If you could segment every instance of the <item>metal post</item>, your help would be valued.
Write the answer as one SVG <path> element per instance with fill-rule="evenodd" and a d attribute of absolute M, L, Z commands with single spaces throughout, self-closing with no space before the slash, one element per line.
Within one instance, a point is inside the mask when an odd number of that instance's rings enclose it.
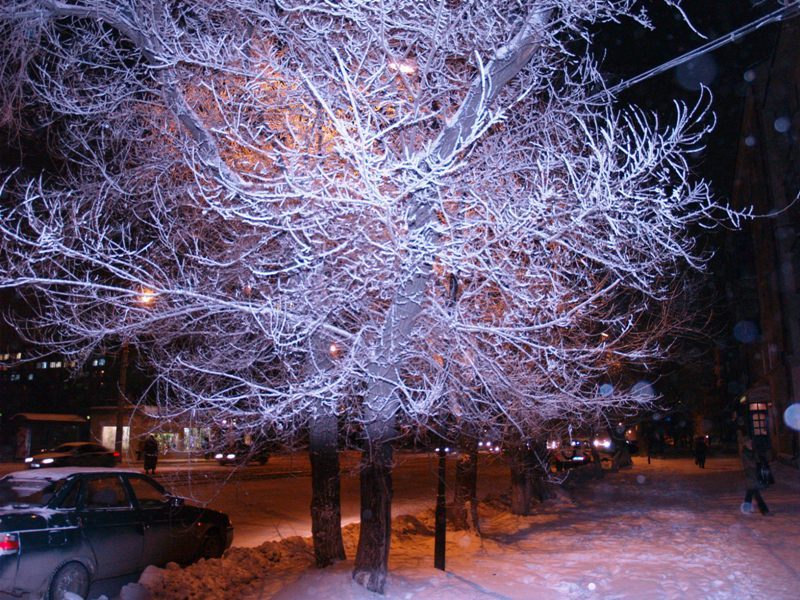
<path fill-rule="evenodd" d="M 434 567 L 441 570 L 445 571 L 446 516 L 445 487 L 446 478 L 446 452 L 443 446 L 440 446 L 438 453 L 439 462 L 438 465 L 438 481 L 436 505 L 435 518 L 435 536 L 434 559 Z"/>
<path fill-rule="evenodd" d="M 121 461 L 122 454 L 123 430 L 125 413 L 128 405 L 126 394 L 126 386 L 129 355 L 128 341 L 124 341 L 121 347 L 120 355 L 119 378 L 119 386 L 117 402 L 116 427 L 115 436 L 115 451 L 119 456 Z"/>

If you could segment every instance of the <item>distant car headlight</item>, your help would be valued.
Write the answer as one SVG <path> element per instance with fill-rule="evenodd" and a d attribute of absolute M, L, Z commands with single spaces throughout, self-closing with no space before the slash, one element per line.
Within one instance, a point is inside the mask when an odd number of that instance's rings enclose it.
<path fill-rule="evenodd" d="M 226 459 L 231 460 L 236 458 L 236 455 L 233 453 L 229 453 L 226 455 Z"/>
<path fill-rule="evenodd" d="M 222 453 L 218 453 L 216 454 L 215 455 L 215 459 L 219 460 L 224 458 L 224 455 Z"/>
<path fill-rule="evenodd" d="M 24 459 L 25 464 L 26 463 L 30 463 L 34 461 L 33 457 L 28 457 Z"/>
<path fill-rule="evenodd" d="M 42 464 L 52 464 L 54 461 L 54 459 L 52 458 L 46 458 L 41 461 Z"/>

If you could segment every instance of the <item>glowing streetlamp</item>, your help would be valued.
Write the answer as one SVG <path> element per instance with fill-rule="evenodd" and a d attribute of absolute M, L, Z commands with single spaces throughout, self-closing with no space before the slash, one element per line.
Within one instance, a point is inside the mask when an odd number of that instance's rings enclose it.
<path fill-rule="evenodd" d="M 390 70 L 399 72 L 405 75 L 410 75 L 415 73 L 417 69 L 416 63 L 412 60 L 404 59 L 406 60 L 391 60 L 387 65 Z"/>
<path fill-rule="evenodd" d="M 136 297 L 136 302 L 141 305 L 146 306 L 150 305 L 155 301 L 156 293 L 151 289 L 146 287 L 141 289 L 140 293 Z"/>

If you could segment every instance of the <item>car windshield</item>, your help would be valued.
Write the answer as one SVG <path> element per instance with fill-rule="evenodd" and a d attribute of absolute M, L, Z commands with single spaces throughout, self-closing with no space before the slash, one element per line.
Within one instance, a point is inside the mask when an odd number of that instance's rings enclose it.
<path fill-rule="evenodd" d="M 52 481 L 48 479 L 24 478 L 8 476 L 0 480 L 0 506 L 36 506 L 44 507 L 64 484 L 63 480 Z"/>
<path fill-rule="evenodd" d="M 64 444 L 60 446 L 59 446 L 52 450 L 52 452 L 63 453 L 70 453 L 77 448 L 76 447 L 75 445 L 68 444 Z"/>

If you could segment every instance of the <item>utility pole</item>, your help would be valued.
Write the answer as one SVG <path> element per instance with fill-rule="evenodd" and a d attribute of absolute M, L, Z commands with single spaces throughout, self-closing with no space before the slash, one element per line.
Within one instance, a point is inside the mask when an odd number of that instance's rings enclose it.
<path fill-rule="evenodd" d="M 129 357 L 129 346 L 127 341 L 123 341 L 120 353 L 119 378 L 119 385 L 117 401 L 116 427 L 115 436 L 115 445 L 114 450 L 121 460 L 122 455 L 123 437 L 123 428 L 126 410 L 128 406 L 126 394 L 127 376 Z"/>

